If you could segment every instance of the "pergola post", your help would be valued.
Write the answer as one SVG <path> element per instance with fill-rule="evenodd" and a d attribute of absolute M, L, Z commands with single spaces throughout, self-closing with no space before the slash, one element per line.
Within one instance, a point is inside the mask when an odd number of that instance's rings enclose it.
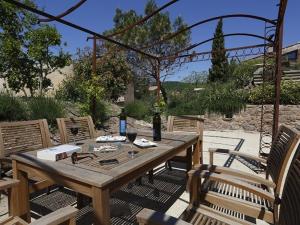
<path fill-rule="evenodd" d="M 96 54 L 97 50 L 97 40 L 95 34 L 93 37 L 93 45 L 92 62 L 92 75 L 91 75 L 92 77 L 96 76 L 96 66 L 97 56 L 96 58 L 97 52 Z M 95 124 L 96 120 L 96 97 L 94 96 L 93 95 L 90 103 L 90 110 L 92 115 L 91 115 L 94 122 Z"/>
<path fill-rule="evenodd" d="M 276 29 L 275 44 L 275 67 L 275 91 L 274 112 L 273 121 L 272 136 L 273 140 L 276 135 L 278 130 L 279 120 L 279 116 L 280 96 L 280 90 L 282 74 L 282 49 L 283 35 L 284 17 L 287 4 L 288 0 L 281 0 L 280 3 L 279 7 L 277 25 Z"/>

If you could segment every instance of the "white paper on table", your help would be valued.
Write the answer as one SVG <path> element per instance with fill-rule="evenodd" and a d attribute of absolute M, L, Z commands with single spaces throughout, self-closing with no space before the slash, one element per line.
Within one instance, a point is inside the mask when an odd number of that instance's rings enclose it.
<path fill-rule="evenodd" d="M 121 142 L 126 141 L 126 137 L 124 136 L 114 136 L 108 135 L 110 136 L 100 136 L 96 138 L 96 142 Z"/>
<path fill-rule="evenodd" d="M 139 147 L 145 148 L 146 147 L 153 147 L 157 146 L 157 143 L 150 141 L 146 139 L 142 138 L 143 139 L 137 139 L 132 143 L 135 145 Z"/>
<path fill-rule="evenodd" d="M 66 144 L 65 145 L 61 145 L 49 148 L 43 150 L 37 151 L 37 158 L 46 160 L 55 161 L 56 161 L 62 158 L 66 155 L 68 156 L 72 153 L 80 150 L 82 149 L 78 146 Z"/>
<path fill-rule="evenodd" d="M 115 146 L 107 145 L 102 145 L 104 146 L 95 147 L 94 150 L 96 152 L 112 152 L 117 150 L 119 149 Z"/>

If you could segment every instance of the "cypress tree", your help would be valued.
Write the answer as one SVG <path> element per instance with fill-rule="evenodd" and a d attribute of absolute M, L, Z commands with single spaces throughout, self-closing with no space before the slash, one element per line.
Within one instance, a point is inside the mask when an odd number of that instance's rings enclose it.
<path fill-rule="evenodd" d="M 223 23 L 222 19 L 220 19 L 217 25 L 214 35 L 214 39 L 212 45 L 212 56 L 211 61 L 212 65 L 210 70 L 209 68 L 209 74 L 208 79 L 210 82 L 223 81 L 223 82 L 228 80 L 228 75 L 229 77 L 228 70 L 228 62 L 226 53 L 225 48 L 225 42 L 224 40 L 222 26 L 223 28 Z"/>

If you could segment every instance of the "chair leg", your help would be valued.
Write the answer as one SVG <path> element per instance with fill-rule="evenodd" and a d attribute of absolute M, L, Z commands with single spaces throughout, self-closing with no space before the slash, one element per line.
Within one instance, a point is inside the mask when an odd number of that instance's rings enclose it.
<path fill-rule="evenodd" d="M 140 177 L 136 179 L 136 184 L 138 185 L 142 185 L 142 177 Z"/>
<path fill-rule="evenodd" d="M 171 171 L 172 171 L 172 167 L 171 162 L 169 159 L 166 163 L 166 168 L 170 170 Z"/>
<path fill-rule="evenodd" d="M 153 184 L 154 183 L 153 174 L 153 169 L 148 172 L 148 177 L 149 183 Z"/>
<path fill-rule="evenodd" d="M 192 147 L 190 148 L 189 148 L 185 151 L 187 151 L 186 154 L 186 159 L 187 157 L 186 162 L 186 168 L 187 172 L 191 170 L 192 168 L 192 151 L 193 151 Z"/>
<path fill-rule="evenodd" d="M 80 209 L 81 209 L 90 203 L 91 201 L 90 197 L 84 195 L 80 193 L 77 193 L 77 208 Z"/>

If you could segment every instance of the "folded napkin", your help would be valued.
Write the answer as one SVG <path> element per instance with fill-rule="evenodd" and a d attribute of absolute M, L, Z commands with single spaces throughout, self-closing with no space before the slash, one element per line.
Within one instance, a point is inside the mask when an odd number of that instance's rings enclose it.
<path fill-rule="evenodd" d="M 139 147 L 145 148 L 146 147 L 154 147 L 158 145 L 156 143 L 143 138 L 141 139 L 137 139 L 132 143 L 135 145 Z"/>
<path fill-rule="evenodd" d="M 107 136 L 100 136 L 96 138 L 96 142 L 121 142 L 126 141 L 126 137 L 124 136 L 113 136 L 109 135 Z"/>

